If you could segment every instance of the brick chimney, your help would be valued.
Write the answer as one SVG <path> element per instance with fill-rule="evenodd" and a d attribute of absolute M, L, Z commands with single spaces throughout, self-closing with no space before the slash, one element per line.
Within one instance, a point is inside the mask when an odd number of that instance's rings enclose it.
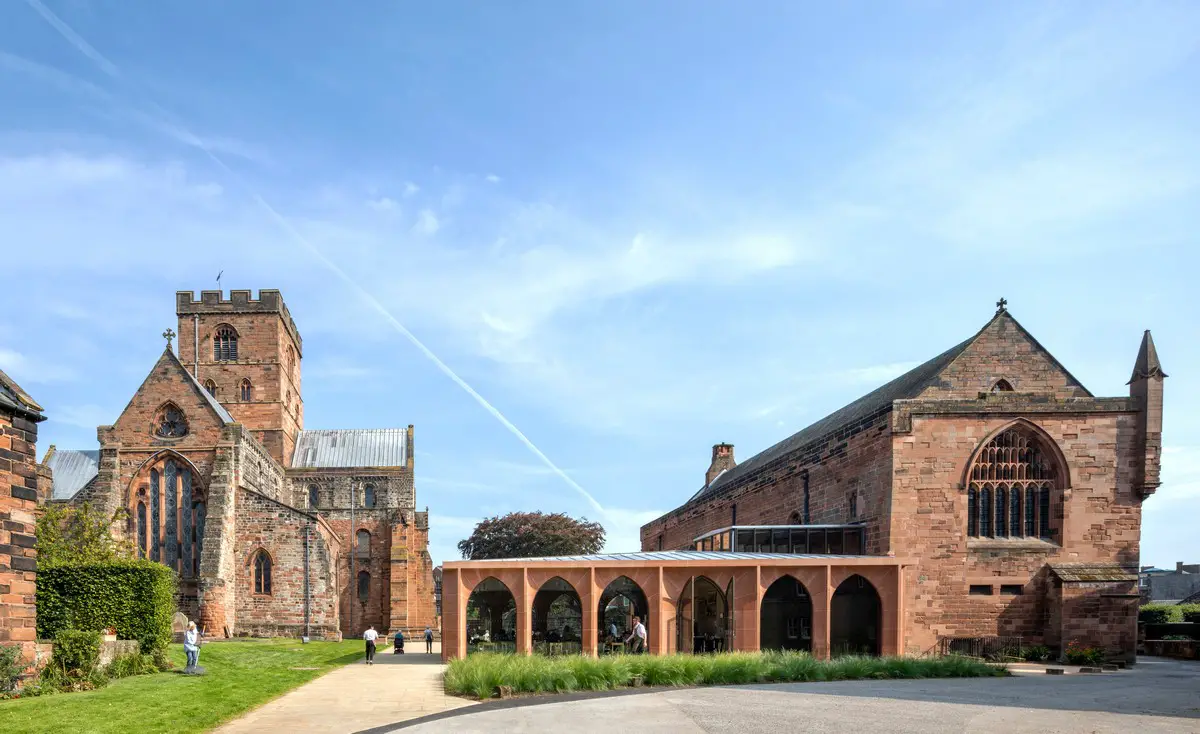
<path fill-rule="evenodd" d="M 736 464 L 734 457 L 734 445 L 727 443 L 720 443 L 713 446 L 712 451 L 712 458 L 710 466 L 706 473 L 705 482 L 705 486 L 710 485 L 717 476 L 722 472 L 733 468 Z"/>
<path fill-rule="evenodd" d="M 1136 420 L 1136 451 L 1140 454 L 1135 471 L 1135 487 L 1141 497 L 1145 498 L 1153 494 L 1159 486 L 1162 443 L 1163 382 L 1166 375 L 1161 366 L 1150 331 L 1146 330 L 1143 337 L 1129 384 L 1130 394 L 1140 412 Z"/>

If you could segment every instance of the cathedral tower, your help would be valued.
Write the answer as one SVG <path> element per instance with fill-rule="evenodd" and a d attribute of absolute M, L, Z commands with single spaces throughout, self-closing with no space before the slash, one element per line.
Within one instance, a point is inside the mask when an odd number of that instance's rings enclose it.
<path fill-rule="evenodd" d="M 303 427 L 303 403 L 301 395 L 302 340 L 279 291 L 262 289 L 256 301 L 249 290 L 232 290 L 227 300 L 220 291 L 202 291 L 198 301 L 191 291 L 177 291 L 179 359 L 201 384 L 213 394 L 235 419 L 257 436 L 272 456 L 284 466 L 290 466 L 297 435 Z"/>

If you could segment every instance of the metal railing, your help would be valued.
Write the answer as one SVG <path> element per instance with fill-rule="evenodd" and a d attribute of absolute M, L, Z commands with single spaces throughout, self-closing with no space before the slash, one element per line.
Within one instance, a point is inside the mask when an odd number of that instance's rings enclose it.
<path fill-rule="evenodd" d="M 1021 659 L 1023 651 L 1023 638 L 1018 636 L 985 636 L 971 637 L 939 636 L 935 654 L 940 656 L 959 655 L 987 660 Z"/>

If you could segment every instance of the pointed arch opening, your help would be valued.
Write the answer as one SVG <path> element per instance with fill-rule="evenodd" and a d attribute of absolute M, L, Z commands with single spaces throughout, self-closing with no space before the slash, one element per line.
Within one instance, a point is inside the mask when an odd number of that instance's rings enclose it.
<path fill-rule="evenodd" d="M 727 596 L 714 581 L 705 576 L 693 576 L 686 583 L 676 608 L 677 643 L 679 652 L 698 653 L 720 652 L 731 649 L 729 614 Z"/>
<path fill-rule="evenodd" d="M 516 628 L 516 606 L 514 596 L 505 584 L 494 577 L 488 577 L 475 586 L 468 599 L 466 610 L 466 629 L 468 654 L 475 652 L 515 652 Z"/>
<path fill-rule="evenodd" d="M 547 655 L 582 654 L 582 607 L 580 597 L 572 585 L 560 577 L 554 577 L 541 586 L 534 597 L 532 607 L 532 635 L 534 652 Z"/>
<path fill-rule="evenodd" d="M 1014 389 L 1011 383 L 1005 379 L 1001 378 L 993 384 L 990 390 L 991 393 L 1014 392 Z"/>
<path fill-rule="evenodd" d="M 254 595 L 268 596 L 272 595 L 272 559 L 265 549 L 259 548 L 252 557 L 252 579 L 253 591 Z"/>
<path fill-rule="evenodd" d="M 196 467 L 182 455 L 172 450 L 163 450 L 146 459 L 134 473 L 127 489 L 127 508 L 134 520 L 137 530 L 139 555 L 171 567 L 185 580 L 198 576 L 202 553 L 206 515 L 206 491 Z"/>
<path fill-rule="evenodd" d="M 215 382 L 211 379 L 206 379 L 204 383 L 204 389 L 208 392 L 210 396 L 214 397 L 218 397 L 218 388 Z"/>
<path fill-rule="evenodd" d="M 760 610 L 760 650 L 783 650 L 812 651 L 812 623 L 813 609 L 812 600 L 805 586 L 793 576 L 784 575 L 771 584 L 764 595 Z"/>
<path fill-rule="evenodd" d="M 833 596 L 830 609 L 830 643 L 831 655 L 867 655 L 878 656 L 881 652 L 881 600 L 875 587 L 863 576 L 856 574 L 848 578 L 839 585 Z"/>
<path fill-rule="evenodd" d="M 253 389 L 251 381 L 247 378 L 244 378 L 240 381 L 239 386 L 240 398 L 241 402 L 251 402 L 253 398 Z"/>
<path fill-rule="evenodd" d="M 624 652 L 624 642 L 633 631 L 635 618 L 645 626 L 648 633 L 652 629 L 649 617 L 650 605 L 646 600 L 646 594 L 636 582 L 627 576 L 619 576 L 608 583 L 600 594 L 600 601 L 597 607 L 596 619 L 600 620 L 601 627 L 596 639 L 604 641 L 601 650 L 606 653 Z"/>
<path fill-rule="evenodd" d="M 1019 421 L 1001 430 L 985 441 L 975 454 L 968 470 L 967 532 L 969 537 L 991 538 L 1020 537 L 1057 541 L 1061 503 L 1061 491 L 1066 485 L 1067 470 L 1053 441 L 1034 425 L 1024 421 Z"/>

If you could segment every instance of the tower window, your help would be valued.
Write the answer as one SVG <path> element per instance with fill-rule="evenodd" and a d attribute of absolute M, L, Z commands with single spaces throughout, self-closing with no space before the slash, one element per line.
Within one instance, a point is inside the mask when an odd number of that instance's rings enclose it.
<path fill-rule="evenodd" d="M 286 356 L 287 368 L 289 375 L 294 375 L 295 365 L 295 352 L 292 346 L 288 345 L 286 352 Z"/>
<path fill-rule="evenodd" d="M 236 331 L 230 326 L 226 325 L 218 328 L 214 336 L 213 342 L 214 358 L 215 361 L 232 361 L 238 359 L 238 339 Z"/>
<path fill-rule="evenodd" d="M 243 379 L 240 384 L 240 398 L 242 402 L 250 402 L 252 399 L 252 385 L 249 379 Z"/>
<path fill-rule="evenodd" d="M 205 389 L 211 396 L 216 397 L 218 392 L 217 386 L 213 380 L 209 379 L 205 381 L 204 386 Z"/>
<path fill-rule="evenodd" d="M 266 551 L 260 549 L 255 555 L 253 563 L 253 571 L 254 593 L 264 595 L 271 595 L 271 560 Z"/>

